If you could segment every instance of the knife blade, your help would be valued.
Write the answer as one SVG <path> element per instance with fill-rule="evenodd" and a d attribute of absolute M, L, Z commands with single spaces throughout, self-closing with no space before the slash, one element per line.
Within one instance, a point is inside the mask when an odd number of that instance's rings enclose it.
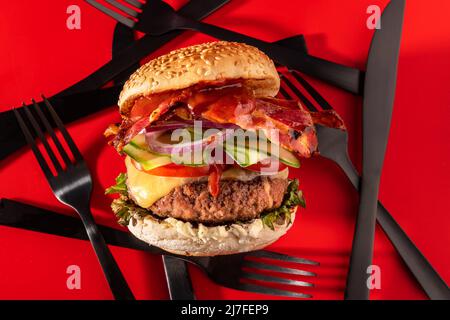
<path fill-rule="evenodd" d="M 169 295 L 171 300 L 195 300 L 195 299 L 190 278 L 188 271 L 186 262 L 169 256 L 162 255 L 162 259 L 165 272 Z M 112 50 L 113 59 L 118 54 L 125 48 L 135 42 L 134 35 L 134 31 L 131 29 L 117 22 L 114 32 Z M 140 66 L 136 63 L 119 74 L 119 75 L 115 77 L 114 82 L 119 84 L 125 82 L 134 71 Z"/>
<path fill-rule="evenodd" d="M 135 43 L 134 31 L 122 24 L 117 23 L 114 30 L 112 48 L 112 60 L 117 59 L 117 56 L 120 56 L 120 53 L 128 47 Z M 114 84 L 118 85 L 123 83 L 129 78 L 132 73 L 140 67 L 140 63 L 137 62 L 132 65 L 114 77 Z"/>
<path fill-rule="evenodd" d="M 173 32 L 160 37 L 146 36 L 135 42 L 132 46 L 127 47 L 102 67 L 86 78 L 66 89 L 49 99 L 56 111 L 61 117 L 64 123 L 72 122 L 95 112 L 116 104 L 118 95 L 121 90 L 121 86 L 115 88 L 100 92 L 95 101 L 92 101 L 83 99 L 83 95 L 90 96 L 94 94 L 93 90 L 102 87 L 116 76 L 131 66 L 147 56 L 152 52 L 171 40 L 178 36 L 182 32 Z M 12 110 L 0 113 L 0 152 L 0 161 L 27 144 L 22 134 L 18 134 L 20 130 Z M 206 2 L 201 0 L 192 0 L 179 10 L 180 12 L 195 19 L 202 19 L 229 2 L 231 0 L 211 0 Z M 81 94 L 76 96 L 77 104 L 70 100 L 75 96 L 75 92 Z M 105 97 L 105 101 L 100 99 Z"/>
<path fill-rule="evenodd" d="M 345 299 L 352 300 L 369 300 L 368 269 L 372 262 L 378 195 L 381 174 L 389 133 L 396 87 L 398 61 L 404 14 L 405 0 L 393 0 L 388 4 L 381 18 L 381 29 L 376 29 L 369 53 L 364 89 L 363 112 L 363 165 L 359 209 L 356 222 L 345 295 Z"/>

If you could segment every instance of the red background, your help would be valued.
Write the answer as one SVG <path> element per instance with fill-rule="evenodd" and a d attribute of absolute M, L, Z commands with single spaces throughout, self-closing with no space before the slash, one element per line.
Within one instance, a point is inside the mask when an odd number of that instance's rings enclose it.
<path fill-rule="evenodd" d="M 407 4 L 400 58 L 397 92 L 391 131 L 381 184 L 380 199 L 445 280 L 450 283 L 450 204 L 450 145 L 448 122 L 450 115 L 450 23 L 448 19 L 450 3 L 444 0 L 417 1 L 409 0 Z M 82 1 L 43 1 L 7 1 L 0 4 L 0 111 L 7 110 L 43 93 L 51 96 L 91 73 L 110 59 L 114 21 L 95 10 Z M 304 34 L 312 54 L 341 63 L 364 69 L 372 32 L 366 28 L 366 6 L 373 4 L 386 5 L 386 0 L 295 1 L 232 0 L 230 4 L 208 18 L 208 22 L 266 40 L 273 41 L 297 34 Z M 357 195 L 341 171 L 328 160 L 316 158 L 304 161 L 301 169 L 292 171 L 292 176 L 300 176 L 308 207 L 300 213 L 294 226 L 286 236 L 273 245 L 272 249 L 320 261 L 322 266 L 308 269 L 317 272 L 316 288 L 302 291 L 312 293 L 316 299 L 342 299 L 358 199 Z M 89 243 L 9 228 L 0 227 L 0 299 L 112 299 L 111 295 Z M 69 126 L 69 130 L 87 160 L 95 180 L 92 208 L 98 222 L 115 226 L 115 220 L 109 210 L 109 200 L 102 192 L 124 168 L 123 162 L 113 149 L 106 146 L 101 133 L 108 124 L 119 119 L 114 107 Z M 31 152 L 23 150 L 0 162 L 0 195 L 66 213 L 74 214 L 54 198 Z M 371 299 L 425 299 L 425 295 L 408 271 L 382 231 L 377 229 L 373 263 L 381 267 L 381 289 L 372 291 Z M 160 257 L 133 250 L 111 247 L 137 299 L 167 299 L 168 295 Z M 350 136 L 350 153 L 355 162 L 360 163 L 361 99 L 315 81 L 316 86 L 346 120 Z M 216 285 L 194 267 L 189 267 L 198 299 L 259 299 L 267 296 L 226 289 Z M 211 40 L 205 36 L 188 32 L 159 50 L 155 55 L 186 45 Z M 66 267 L 72 264 L 80 265 L 82 273 L 82 290 L 66 289 Z M 81 30 L 67 30 L 66 25 L 66 7 L 78 3 L 82 12 Z"/>

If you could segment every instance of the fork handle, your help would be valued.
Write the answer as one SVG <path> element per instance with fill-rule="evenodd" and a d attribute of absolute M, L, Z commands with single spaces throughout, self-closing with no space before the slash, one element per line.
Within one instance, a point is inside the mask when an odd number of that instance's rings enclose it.
<path fill-rule="evenodd" d="M 377 215 L 377 220 L 380 225 L 399 254 L 412 273 L 431 300 L 450 300 L 450 292 L 449 288 L 445 282 L 436 271 L 395 220 L 382 204 L 378 200 Z M 344 171 L 355 188 L 359 191 L 359 185 L 360 177 L 350 160 L 348 156 L 334 159 Z"/>
<path fill-rule="evenodd" d="M 291 68 L 304 72 L 306 74 L 316 77 L 333 85 L 355 94 L 359 94 L 362 92 L 363 78 L 363 74 L 360 70 L 318 58 L 274 43 L 270 43 L 235 32 L 212 25 L 183 17 L 182 16 L 178 22 L 177 29 L 194 30 L 212 36 L 218 39 L 245 43 L 256 47 L 268 54 L 271 58 L 279 63 Z"/>
<path fill-rule="evenodd" d="M 88 236 L 96 254 L 102 268 L 107 281 L 115 299 L 118 300 L 136 300 L 114 258 L 96 224 L 89 207 L 85 208 L 75 209 L 79 214 L 84 225 Z"/>

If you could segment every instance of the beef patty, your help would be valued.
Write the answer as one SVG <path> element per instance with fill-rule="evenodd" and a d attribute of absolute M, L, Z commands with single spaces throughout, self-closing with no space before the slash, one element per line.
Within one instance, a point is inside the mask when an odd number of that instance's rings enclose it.
<path fill-rule="evenodd" d="M 149 209 L 155 214 L 161 217 L 171 217 L 185 221 L 194 222 L 200 222 L 204 224 L 220 224 L 238 221 L 247 221 L 256 218 L 265 210 L 279 207 L 281 204 L 288 185 L 288 179 L 272 179 L 265 177 L 260 177 L 247 182 L 236 180 L 225 180 L 220 182 L 220 194 L 215 198 L 208 192 L 208 184 L 205 182 L 192 183 L 177 187 L 164 197 L 155 202 Z"/>

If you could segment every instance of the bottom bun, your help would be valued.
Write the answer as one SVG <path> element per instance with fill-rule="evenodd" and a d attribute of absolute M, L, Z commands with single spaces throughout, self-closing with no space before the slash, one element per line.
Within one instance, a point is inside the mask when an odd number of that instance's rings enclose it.
<path fill-rule="evenodd" d="M 264 248 L 274 242 L 286 233 L 293 224 L 297 207 L 291 208 L 291 222 L 286 221 L 282 224 L 274 224 L 274 230 L 271 229 L 264 225 L 261 219 L 255 219 L 246 223 L 237 223 L 225 226 L 213 226 L 209 227 L 202 224 L 194 227 L 191 223 L 182 221 L 172 218 L 167 218 L 161 221 L 150 215 L 143 217 L 133 217 L 130 221 L 128 228 L 136 237 L 145 242 L 169 252 L 180 255 L 193 256 L 207 256 L 224 255 L 257 250 Z"/>

